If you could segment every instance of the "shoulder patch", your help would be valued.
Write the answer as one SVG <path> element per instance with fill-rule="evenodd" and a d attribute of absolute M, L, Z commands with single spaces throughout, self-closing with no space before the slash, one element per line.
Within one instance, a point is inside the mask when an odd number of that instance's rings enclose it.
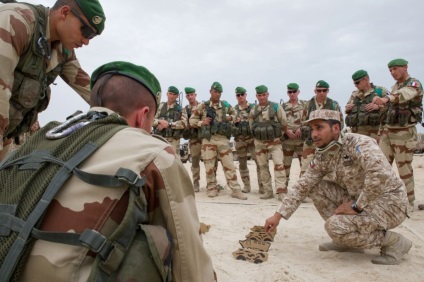
<path fill-rule="evenodd" d="M 310 163 L 309 167 L 311 168 L 311 169 L 315 167 L 315 164 L 313 159 Z"/>
<path fill-rule="evenodd" d="M 225 107 L 229 109 L 230 107 L 230 105 L 227 101 L 223 100 L 222 99 L 222 103 Z"/>

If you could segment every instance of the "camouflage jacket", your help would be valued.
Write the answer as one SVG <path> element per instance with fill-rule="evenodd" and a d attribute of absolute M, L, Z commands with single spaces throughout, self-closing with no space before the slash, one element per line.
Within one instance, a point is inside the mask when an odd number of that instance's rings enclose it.
<path fill-rule="evenodd" d="M 173 122 L 171 128 L 174 129 L 185 129 L 187 126 L 187 112 L 176 103 L 175 103 L 170 106 L 168 106 L 167 102 L 162 102 L 159 106 L 155 116 L 155 118 L 153 126 L 155 127 L 157 126 L 160 119 L 165 120 L 169 122 Z M 166 112 L 165 116 L 161 116 L 161 112 Z M 163 107 L 166 107 L 166 111 L 163 110 Z M 171 111 L 174 114 L 170 115 Z"/>
<path fill-rule="evenodd" d="M 119 167 L 127 168 L 146 176 L 146 184 L 143 188 L 147 202 L 148 224 L 161 225 L 169 231 L 173 240 L 172 281 L 214 281 L 214 276 L 212 262 L 203 245 L 201 236 L 199 235 L 200 225 L 196 208 L 192 183 L 186 170 L 180 161 L 174 157 L 172 146 L 153 137 L 143 130 L 135 128 L 127 128 L 118 132 L 85 161 L 80 169 L 93 173 L 114 174 Z M 81 232 L 86 228 L 94 229 L 106 235 L 115 229 L 125 213 L 128 196 L 125 188 L 106 189 L 88 184 L 77 177 L 72 176 L 49 206 L 40 229 L 47 231 L 70 232 Z M 86 248 L 37 240 L 28 259 L 22 281 L 86 281 L 94 259 L 93 254 Z M 109 109 L 97 107 L 90 110 L 112 113 Z"/>
<path fill-rule="evenodd" d="M 234 121 L 236 117 L 236 114 L 234 108 L 225 101 L 221 101 L 221 99 L 218 104 L 214 104 L 209 100 L 210 107 L 214 109 L 216 114 L 215 119 L 216 122 L 228 122 L 223 120 L 223 108 L 222 103 L 227 104 L 228 106 L 226 110 L 226 116 L 230 116 L 232 121 Z M 197 107 L 192 113 L 192 115 L 189 120 L 190 126 L 200 128 L 202 125 L 202 118 L 207 116 L 206 110 L 206 106 L 205 102 L 201 102 Z"/>
<path fill-rule="evenodd" d="M 14 93 L 11 93 L 14 82 L 14 75 L 15 69 L 19 62 L 20 58 L 28 49 L 34 35 L 35 23 L 36 20 L 33 12 L 25 4 L 14 3 L 8 4 L 0 5 L 0 27 L 1 31 L 0 36 L 4 45 L 0 49 L 0 83 L 2 87 L 0 89 L 0 136 L 3 140 L 3 135 L 7 128 L 9 132 L 14 129 L 8 128 L 9 119 L 15 119 L 20 117 L 9 117 L 10 107 L 9 100 Z M 87 73 L 82 70 L 73 50 L 63 65 L 61 75 L 62 79 L 78 93 L 85 101 L 89 102 L 90 98 L 90 90 L 89 86 L 90 78 Z M 53 42 L 50 47 L 51 49 L 51 56 L 49 60 L 46 60 L 47 66 L 46 73 L 50 72 L 64 60 L 63 49 L 61 42 Z M 46 36 L 47 40 L 50 38 L 49 19 L 47 19 L 47 29 Z M 3 148 L 0 143 L 0 150 Z"/>
<path fill-rule="evenodd" d="M 357 204 L 367 212 L 379 220 L 380 213 L 374 214 L 374 208 L 382 210 L 387 206 L 399 206 L 399 212 L 406 212 L 408 201 L 406 194 L 406 189 L 402 181 L 394 171 L 374 139 L 360 134 L 348 133 L 341 138 L 341 149 L 332 154 L 326 153 L 321 153 L 317 150 L 315 158 L 306 171 L 285 197 L 277 210 L 285 219 L 289 219 L 302 202 L 305 197 L 322 181 L 325 175 L 333 182 L 342 188 L 346 190 L 351 197 L 357 199 Z"/>
<path fill-rule="evenodd" d="M 345 127 L 344 126 L 344 123 L 343 114 L 337 101 L 327 98 L 323 104 L 319 104 L 316 100 L 316 97 L 313 97 L 312 99 L 306 102 L 303 113 L 303 120 L 307 120 L 308 119 L 311 112 L 311 111 L 319 109 L 327 109 L 337 111 L 341 112 L 340 113 L 341 128 Z M 328 102 L 331 101 L 331 103 Z"/>
<path fill-rule="evenodd" d="M 249 122 L 252 127 L 253 122 L 255 122 L 255 112 L 258 111 L 257 121 L 260 122 L 265 121 L 269 121 L 270 119 L 270 113 L 269 115 L 270 109 L 270 105 L 269 104 L 265 106 L 255 105 L 255 107 L 250 111 L 249 118 Z M 273 104 L 277 105 L 277 108 L 275 116 L 276 121 L 281 124 L 282 131 L 284 132 L 287 128 L 288 125 L 287 120 L 286 114 L 283 108 L 280 104 L 274 103 Z"/>
<path fill-rule="evenodd" d="M 307 101 L 299 100 L 298 101 L 293 107 L 293 104 L 289 101 L 286 102 L 282 105 L 287 117 L 287 126 L 289 130 L 295 131 L 301 127 L 304 120 L 303 119 L 303 111 Z"/>

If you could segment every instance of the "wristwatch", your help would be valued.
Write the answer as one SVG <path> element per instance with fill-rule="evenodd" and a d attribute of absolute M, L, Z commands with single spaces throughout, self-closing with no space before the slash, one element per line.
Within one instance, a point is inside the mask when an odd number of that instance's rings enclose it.
<path fill-rule="evenodd" d="M 358 206 L 357 206 L 356 202 L 353 202 L 351 206 L 351 207 L 355 212 L 359 214 L 363 212 L 363 210 L 359 210 Z"/>

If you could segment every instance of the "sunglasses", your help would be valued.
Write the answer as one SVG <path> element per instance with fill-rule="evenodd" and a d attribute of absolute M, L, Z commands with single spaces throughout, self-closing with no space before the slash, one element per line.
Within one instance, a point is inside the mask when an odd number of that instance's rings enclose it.
<path fill-rule="evenodd" d="M 354 84 L 357 85 L 363 80 L 361 78 L 360 80 L 354 81 Z"/>
<path fill-rule="evenodd" d="M 329 90 L 327 89 L 316 89 L 315 91 L 318 93 L 325 93 Z"/>
<path fill-rule="evenodd" d="M 293 94 L 297 92 L 297 90 L 288 90 L 287 93 L 289 94 Z"/>
<path fill-rule="evenodd" d="M 256 94 L 257 97 L 260 97 L 266 95 L 266 93 L 259 93 L 261 94 Z"/>
<path fill-rule="evenodd" d="M 236 94 L 236 97 L 241 97 L 245 95 L 246 94 Z"/>
<path fill-rule="evenodd" d="M 180 94 L 177 93 L 171 92 L 170 92 L 167 93 L 173 95 L 175 96 Z"/>
<path fill-rule="evenodd" d="M 80 16 L 74 9 L 71 9 L 71 12 L 78 18 L 82 25 L 80 29 L 82 34 L 84 38 L 91 40 L 93 38 L 97 35 L 95 31 L 89 26 L 85 23 L 85 22 Z"/>

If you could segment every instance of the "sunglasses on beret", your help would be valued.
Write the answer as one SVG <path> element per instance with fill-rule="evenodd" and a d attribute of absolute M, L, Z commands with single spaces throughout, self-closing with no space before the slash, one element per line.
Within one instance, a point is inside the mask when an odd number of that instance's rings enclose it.
<path fill-rule="evenodd" d="M 316 89 L 315 91 L 318 93 L 325 93 L 329 90 L 327 89 Z"/>
<path fill-rule="evenodd" d="M 91 40 L 93 38 L 97 35 L 95 31 L 89 26 L 85 23 L 85 22 L 80 16 L 74 9 L 71 9 L 71 12 L 78 18 L 82 25 L 80 28 L 82 34 L 84 38 Z"/>
<path fill-rule="evenodd" d="M 297 90 L 288 90 L 287 93 L 289 94 L 293 94 L 297 92 Z"/>
<path fill-rule="evenodd" d="M 243 94 L 239 93 L 235 95 L 237 96 L 235 97 L 241 97 L 245 95 L 245 93 Z"/>

